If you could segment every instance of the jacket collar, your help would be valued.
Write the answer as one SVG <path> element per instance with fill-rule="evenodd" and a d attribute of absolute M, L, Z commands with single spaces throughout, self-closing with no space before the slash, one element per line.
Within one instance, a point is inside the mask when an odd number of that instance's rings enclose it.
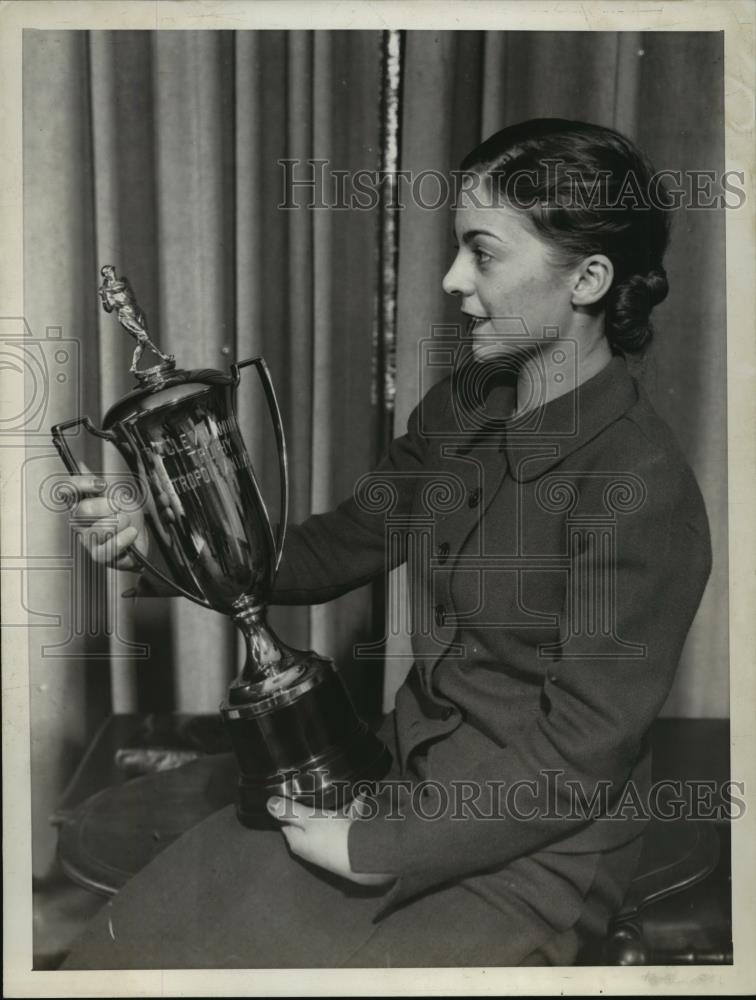
<path fill-rule="evenodd" d="M 460 440 L 458 451 L 463 453 L 481 444 L 483 440 L 495 440 L 505 453 L 513 477 L 522 482 L 537 478 L 595 437 L 618 418 L 638 400 L 637 385 L 629 373 L 624 358 L 617 355 L 599 372 L 574 390 L 533 409 L 520 416 L 512 416 L 516 401 L 516 391 L 511 377 L 492 380 L 483 400 L 467 410 L 467 418 L 473 425 Z"/>
<path fill-rule="evenodd" d="M 528 482 L 539 477 L 594 438 L 630 408 L 638 399 L 636 384 L 630 375 L 623 357 L 615 355 L 601 371 L 571 391 L 518 417 L 511 417 L 503 421 L 503 441 L 512 477 L 520 482 Z"/>

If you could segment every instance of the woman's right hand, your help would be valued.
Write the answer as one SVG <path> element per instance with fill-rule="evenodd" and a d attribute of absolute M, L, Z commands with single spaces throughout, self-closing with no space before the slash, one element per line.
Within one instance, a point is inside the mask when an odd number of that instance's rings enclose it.
<path fill-rule="evenodd" d="M 107 487 L 105 480 L 93 474 L 82 464 L 82 474 L 71 476 L 65 483 L 71 492 L 76 510 L 77 524 L 90 523 L 81 532 L 86 547 L 92 559 L 99 564 L 112 565 L 121 570 L 137 570 L 140 566 L 132 553 L 127 551 L 133 544 L 139 553 L 146 555 L 149 543 L 143 510 L 119 511 L 115 509 L 113 499 L 103 496 Z"/>

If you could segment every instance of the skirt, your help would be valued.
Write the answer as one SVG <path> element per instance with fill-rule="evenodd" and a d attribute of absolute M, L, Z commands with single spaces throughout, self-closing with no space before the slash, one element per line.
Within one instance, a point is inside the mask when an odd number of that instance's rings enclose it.
<path fill-rule="evenodd" d="M 604 935 L 610 916 L 619 908 L 640 857 L 642 837 L 605 853 L 569 854 L 543 851 L 518 859 L 497 872 L 475 876 L 428 893 L 376 919 L 385 889 L 359 887 L 313 867 L 291 855 L 281 832 L 242 828 L 229 805 L 191 829 L 138 874 L 97 914 L 69 955 L 62 969 L 128 969 L 465 967 L 573 964 L 586 936 Z"/>

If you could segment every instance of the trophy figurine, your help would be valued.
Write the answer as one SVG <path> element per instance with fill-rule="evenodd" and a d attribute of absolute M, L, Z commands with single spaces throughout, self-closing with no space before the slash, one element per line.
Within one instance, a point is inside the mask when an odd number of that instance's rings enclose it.
<path fill-rule="evenodd" d="M 164 354 L 149 338 L 146 327 L 146 317 L 136 302 L 134 294 L 128 281 L 125 277 L 118 279 L 114 265 L 104 265 L 100 271 L 104 281 L 98 290 L 104 310 L 109 313 L 116 310 L 119 322 L 124 329 L 136 339 L 136 344 L 129 373 L 144 375 L 138 371 L 138 365 L 145 348 L 160 358 L 163 363 L 173 365 L 174 357 Z M 157 370 L 163 367 L 157 366 Z"/>
<path fill-rule="evenodd" d="M 245 636 L 246 660 L 220 707 L 239 766 L 237 816 L 244 825 L 265 827 L 270 822 L 264 803 L 272 795 L 285 795 L 325 809 L 339 808 L 351 800 L 358 783 L 382 778 L 391 762 L 389 752 L 357 715 L 333 661 L 312 651 L 295 650 L 280 640 L 266 622 L 266 609 L 283 549 L 287 523 L 288 479 L 285 438 L 275 393 L 265 361 L 259 357 L 232 364 L 228 374 L 213 370 L 183 371 L 148 338 L 145 318 L 126 279 L 117 279 L 115 267 L 108 265 L 100 270 L 105 283 L 98 289 L 105 311 L 115 311 L 122 326 L 138 340 L 131 369 L 138 385 L 108 410 L 99 430 L 87 416 L 53 426 L 52 440 L 70 474 L 80 472 L 64 433 L 79 424 L 89 432 L 114 444 L 145 488 L 147 527 L 165 565 L 163 570 L 132 548 L 131 553 L 141 569 L 196 603 L 229 616 Z M 242 368 L 255 367 L 270 410 L 279 454 L 281 515 L 275 536 L 237 421 L 234 402 Z M 136 367 L 145 348 L 156 354 L 162 363 L 141 372 Z"/>

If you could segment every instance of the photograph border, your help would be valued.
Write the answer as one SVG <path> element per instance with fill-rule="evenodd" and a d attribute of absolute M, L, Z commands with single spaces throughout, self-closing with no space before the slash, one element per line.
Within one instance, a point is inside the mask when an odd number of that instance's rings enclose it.
<path fill-rule="evenodd" d="M 644 31 L 724 31 L 725 41 L 725 168 L 745 173 L 745 205 L 726 214 L 728 486 L 729 498 L 731 778 L 745 784 L 746 813 L 732 827 L 733 966 L 664 966 L 608 968 L 371 969 L 368 977 L 361 970 L 188 970 L 57 972 L 32 970 L 29 678 L 25 628 L 2 630 L 3 739 L 4 995 L 11 997 L 58 996 L 452 995 L 641 994 L 672 995 L 748 994 L 756 991 L 756 924 L 751 902 L 756 895 L 753 845 L 756 841 L 756 734 L 754 730 L 756 621 L 756 576 L 753 557 L 756 553 L 756 352 L 754 294 L 754 22 L 756 6 L 746 0 L 682 0 L 650 6 L 642 2 L 541 3 L 536 0 L 489 2 L 455 2 L 323 2 L 319 0 L 263 0 L 203 2 L 162 0 L 19 2 L 0 3 L 0 130 L 4 152 L 0 162 L 0 316 L 23 316 L 21 56 L 21 34 L 24 28 L 71 30 L 99 29 L 142 30 L 356 29 Z M 25 449 L 0 449 L 3 494 L 9 497 Z M 2 541 L 17 535 L 20 511 L 3 502 Z"/>

